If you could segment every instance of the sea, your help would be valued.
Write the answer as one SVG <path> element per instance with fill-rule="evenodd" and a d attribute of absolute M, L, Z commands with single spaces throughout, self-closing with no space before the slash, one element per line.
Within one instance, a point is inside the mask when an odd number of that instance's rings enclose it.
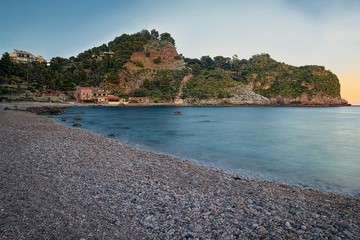
<path fill-rule="evenodd" d="M 268 180 L 297 185 L 304 187 L 360 196 L 360 107 L 353 106 L 345 107 L 185 107 L 163 106 L 129 107 L 77 107 L 71 108 L 63 114 L 53 117 L 60 123 L 72 127 L 76 126 L 94 132 L 132 146 L 149 151 L 171 155 L 200 164 L 217 168 L 230 172 L 236 175 L 258 179 Z"/>

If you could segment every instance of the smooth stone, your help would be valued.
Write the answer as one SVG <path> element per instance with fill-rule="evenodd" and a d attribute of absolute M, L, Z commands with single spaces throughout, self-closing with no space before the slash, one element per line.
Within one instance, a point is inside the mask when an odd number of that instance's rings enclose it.
<path fill-rule="evenodd" d="M 288 222 L 286 222 L 285 225 L 287 228 L 292 228 L 291 224 Z"/>

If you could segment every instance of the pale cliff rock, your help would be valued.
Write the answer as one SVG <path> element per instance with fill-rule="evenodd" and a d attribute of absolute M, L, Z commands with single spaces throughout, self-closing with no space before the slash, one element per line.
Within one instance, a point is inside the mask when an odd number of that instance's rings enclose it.
<path fill-rule="evenodd" d="M 269 98 L 271 105 L 281 105 L 312 106 L 342 106 L 351 105 L 346 101 L 348 100 L 343 99 L 340 97 L 330 97 L 320 93 L 319 93 L 314 96 L 308 96 L 307 94 L 303 94 L 299 97 L 295 98 L 285 98 L 281 96 L 278 96 L 274 98 Z"/>
<path fill-rule="evenodd" d="M 269 99 L 244 88 L 236 87 L 238 88 L 229 89 L 227 90 L 233 94 L 233 96 L 232 97 L 224 98 L 220 98 L 200 99 L 186 99 L 186 103 L 190 104 L 201 105 L 270 105 L 271 103 Z"/>

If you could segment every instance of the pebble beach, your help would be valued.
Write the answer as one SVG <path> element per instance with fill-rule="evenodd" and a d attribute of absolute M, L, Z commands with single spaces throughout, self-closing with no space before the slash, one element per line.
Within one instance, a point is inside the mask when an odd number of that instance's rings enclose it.
<path fill-rule="evenodd" d="M 24 111 L 14 110 L 4 110 L 1 106 L 0 116 L 0 239 L 360 239 L 360 198 L 358 197 L 310 189 L 269 181 L 254 180 L 165 155 L 141 150 L 84 130 L 64 126 L 57 123 L 51 118 Z"/>

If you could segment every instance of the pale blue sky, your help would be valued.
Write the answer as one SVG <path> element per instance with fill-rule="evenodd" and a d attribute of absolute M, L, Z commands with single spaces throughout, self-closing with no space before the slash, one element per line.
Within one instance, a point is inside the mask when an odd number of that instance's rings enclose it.
<path fill-rule="evenodd" d="M 175 38 L 178 51 L 186 56 L 199 58 L 204 55 L 216 56 L 220 55 L 230 57 L 235 54 L 242 58 L 248 58 L 257 53 L 268 53 L 276 60 L 298 66 L 309 64 L 323 65 L 338 75 L 341 81 L 352 78 L 351 84 L 357 87 L 360 102 L 360 1 L 356 0 L 210 0 L 134 0 L 130 1 L 102 0 L 3 0 L 1 4 L 0 27 L 0 52 L 11 52 L 13 48 L 27 50 L 35 54 L 43 55 L 47 60 L 57 56 L 69 57 L 95 46 L 107 43 L 123 33 L 133 33 L 146 29 L 156 29 L 160 32 L 169 32 Z"/>

